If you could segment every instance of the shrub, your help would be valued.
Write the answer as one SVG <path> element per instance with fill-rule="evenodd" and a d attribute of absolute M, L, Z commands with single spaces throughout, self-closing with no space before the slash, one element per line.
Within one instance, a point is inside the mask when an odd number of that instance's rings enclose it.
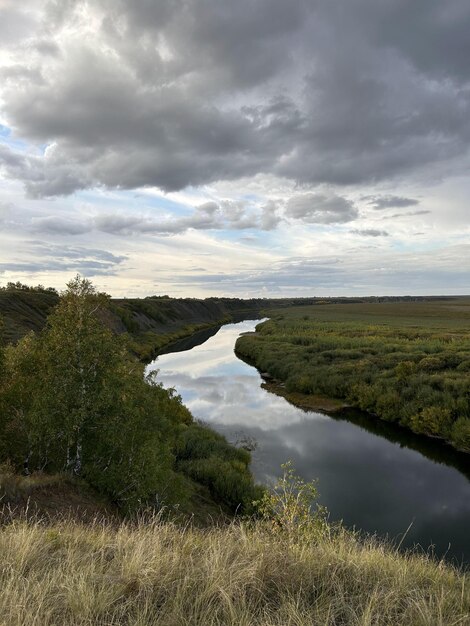
<path fill-rule="evenodd" d="M 249 467 L 251 457 L 249 452 L 243 448 L 237 448 L 229 444 L 223 436 L 200 424 L 194 423 L 183 430 L 176 447 L 176 459 L 178 469 L 191 478 L 208 487 L 209 491 L 216 501 L 226 505 L 233 511 L 250 511 L 252 502 L 256 494 L 256 489 Z"/>
<path fill-rule="evenodd" d="M 470 419 L 465 417 L 459 417 L 454 423 L 451 430 L 451 440 L 456 447 L 466 452 L 470 452 Z"/>
<path fill-rule="evenodd" d="M 419 414 L 417 414 L 411 418 L 411 426 L 415 432 L 436 436 L 445 436 L 448 434 L 451 422 L 451 411 L 447 408 L 437 406 L 425 407 Z"/>
<path fill-rule="evenodd" d="M 418 367 L 422 370 L 431 372 L 440 370 L 444 365 L 442 360 L 438 357 L 425 357 L 419 362 Z"/>
<path fill-rule="evenodd" d="M 457 367 L 457 371 L 466 372 L 470 372 L 470 359 L 466 359 L 462 361 L 461 362 Z"/>
<path fill-rule="evenodd" d="M 261 517 L 266 520 L 274 531 L 285 533 L 291 541 L 320 538 L 327 529 L 326 520 L 326 509 L 317 503 L 318 493 L 315 481 L 306 482 L 296 474 L 291 462 L 289 461 L 281 465 L 283 472 L 282 476 L 278 479 L 271 489 L 266 489 L 260 500 L 254 503 Z"/>

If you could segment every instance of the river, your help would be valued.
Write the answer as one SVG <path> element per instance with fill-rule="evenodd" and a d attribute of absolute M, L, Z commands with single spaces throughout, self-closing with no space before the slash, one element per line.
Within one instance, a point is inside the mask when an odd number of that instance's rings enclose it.
<path fill-rule="evenodd" d="M 433 545 L 434 553 L 460 563 L 470 562 L 470 474 L 469 457 L 439 442 L 415 435 L 399 428 L 355 411 L 347 411 L 334 417 L 294 407 L 283 398 L 268 392 L 261 387 L 262 379 L 258 371 L 235 356 L 234 347 L 237 337 L 242 333 L 254 330 L 259 320 L 225 325 L 215 334 L 195 336 L 192 341 L 172 346 L 172 352 L 160 356 L 147 367 L 159 370 L 158 379 L 165 387 L 174 387 L 194 416 L 225 435 L 232 443 L 251 437 L 258 443 L 252 455 L 252 469 L 257 481 L 267 484 L 280 474 L 280 464 L 290 459 L 304 480 L 318 479 L 320 502 L 328 508 L 331 520 L 342 520 L 346 526 L 388 537 L 408 547 L 417 543 L 425 549 Z"/>

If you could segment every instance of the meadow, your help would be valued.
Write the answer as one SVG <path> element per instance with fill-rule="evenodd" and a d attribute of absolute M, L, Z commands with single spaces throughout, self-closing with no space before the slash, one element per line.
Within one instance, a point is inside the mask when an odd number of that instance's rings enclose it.
<path fill-rule="evenodd" d="M 337 304 L 322 304 L 269 311 L 270 320 L 257 326 L 256 333 L 241 337 L 236 344 L 237 354 L 284 383 L 286 393 L 314 394 L 341 400 L 390 422 L 394 422 L 417 433 L 444 439 L 460 450 L 470 452 L 470 298 L 433 298 L 428 300 L 380 301 L 376 299 L 360 302 Z"/>

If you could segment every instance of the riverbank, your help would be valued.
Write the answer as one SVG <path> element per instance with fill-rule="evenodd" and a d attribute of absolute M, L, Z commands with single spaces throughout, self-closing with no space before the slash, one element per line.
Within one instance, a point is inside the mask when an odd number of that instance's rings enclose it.
<path fill-rule="evenodd" d="M 356 407 L 389 422 L 394 422 L 419 434 L 442 439 L 463 452 L 470 452 L 470 405 L 467 393 L 470 367 L 470 301 L 461 298 L 454 301 L 445 300 L 428 303 L 414 302 L 330 305 L 299 308 L 270 312 L 271 319 L 257 327 L 257 332 L 239 338 L 236 344 L 237 354 L 281 383 L 272 384 L 272 391 L 279 393 L 298 406 L 322 409 L 323 398 L 336 398 L 350 406 Z M 311 403 L 303 396 L 311 396 Z"/>
<path fill-rule="evenodd" d="M 261 387 L 268 392 L 276 395 L 285 399 L 291 404 L 301 409 L 309 411 L 316 411 L 327 414 L 333 414 L 343 409 L 349 408 L 349 405 L 339 399 L 331 398 L 317 394 L 307 394 L 295 391 L 288 391 L 285 383 L 280 380 L 276 379 L 267 372 L 258 371 L 263 380 Z M 235 353 L 239 359 L 254 367 L 257 365 L 235 349 Z M 243 333 L 243 336 L 257 335 L 254 333 Z"/>
<path fill-rule="evenodd" d="M 273 380 L 271 381 L 266 381 L 261 384 L 262 388 L 269 392 L 284 398 L 289 402 L 300 409 L 322 412 L 328 414 L 333 414 L 343 409 L 348 408 L 349 405 L 339 400 L 315 394 L 305 394 L 298 392 L 289 391 L 285 388 L 285 384 L 280 381 Z"/>

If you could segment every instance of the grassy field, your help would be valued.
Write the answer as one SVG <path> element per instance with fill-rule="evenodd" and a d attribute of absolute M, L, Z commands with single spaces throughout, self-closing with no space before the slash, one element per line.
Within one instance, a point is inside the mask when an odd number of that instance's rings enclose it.
<path fill-rule="evenodd" d="M 444 439 L 460 450 L 470 452 L 470 298 L 447 298 L 425 301 L 362 302 L 338 304 L 323 304 L 270 311 L 271 319 L 257 328 L 256 334 L 243 336 L 237 342 L 236 353 L 285 383 L 286 393 L 315 394 L 342 400 L 391 422 L 395 422 L 416 432 Z"/>
<path fill-rule="evenodd" d="M 470 621 L 470 595 L 464 574 L 443 563 L 437 563 L 422 555 L 404 555 L 371 539 L 363 540 L 347 532 L 328 533 L 318 541 L 290 540 L 261 523 L 236 523 L 204 530 L 161 522 L 158 518 L 141 523 L 113 525 L 102 524 L 86 525 L 70 521 L 47 524 L 18 520 L 0 529 L 0 553 L 3 557 L 0 572 L 0 626 L 107 626 L 129 624 L 137 626 L 313 626 L 317 625 L 342 626 L 463 626 Z"/>

